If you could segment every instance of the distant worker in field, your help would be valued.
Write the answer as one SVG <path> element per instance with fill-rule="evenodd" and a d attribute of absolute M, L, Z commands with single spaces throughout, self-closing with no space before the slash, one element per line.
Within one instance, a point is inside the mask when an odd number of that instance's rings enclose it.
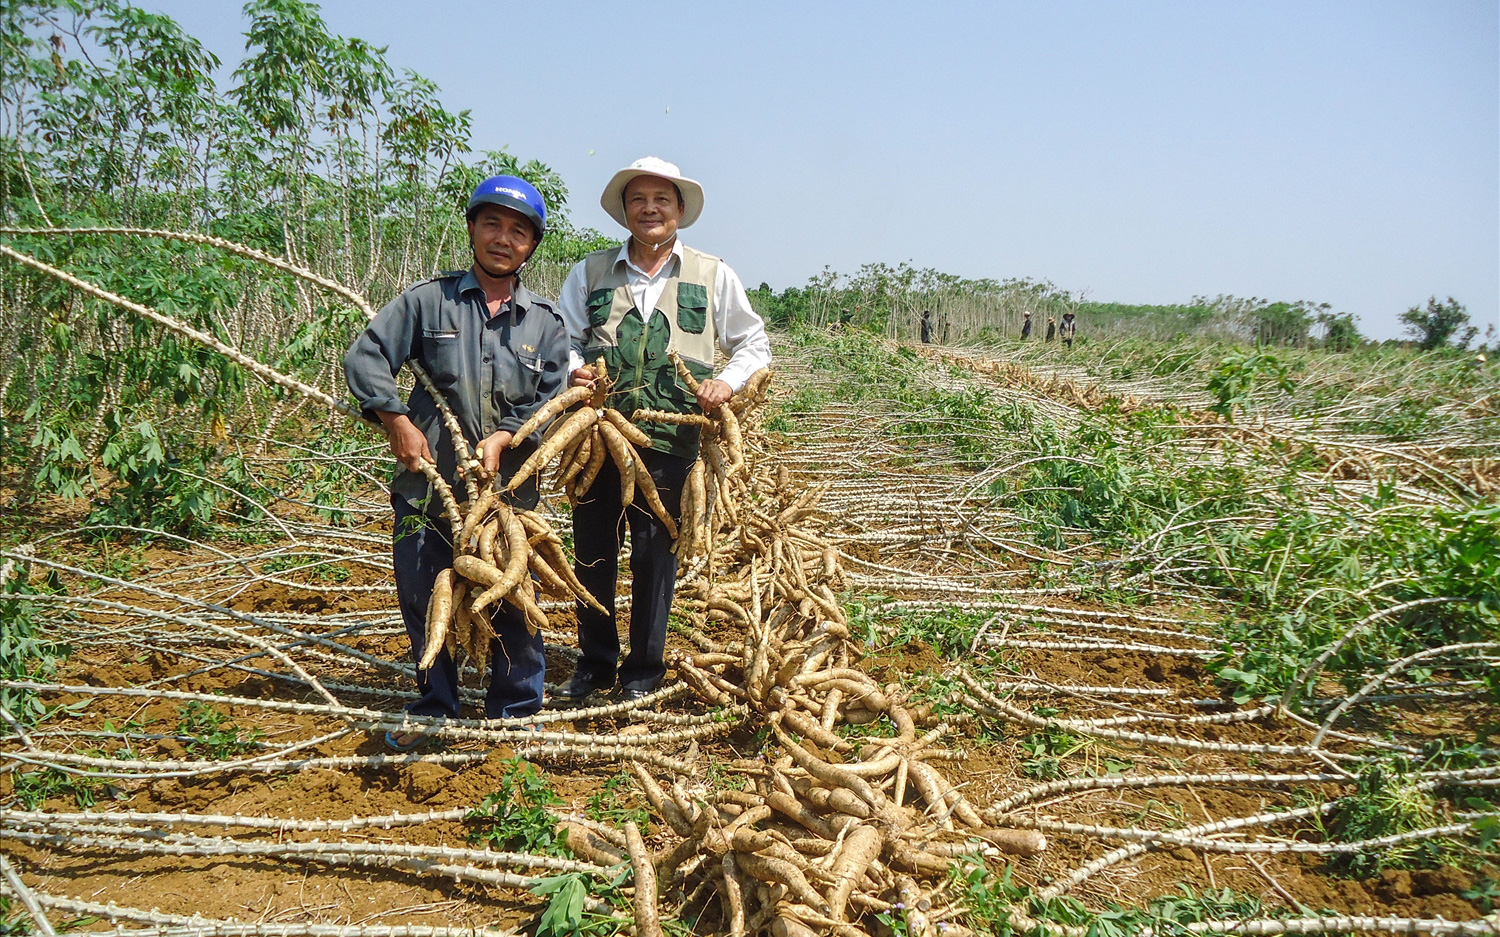
<path fill-rule="evenodd" d="M 437 574 L 453 564 L 453 547 L 442 507 L 419 467 L 432 462 L 459 498 L 464 496 L 451 437 L 430 394 L 419 382 L 403 404 L 395 376 L 408 361 L 420 364 L 452 410 L 470 446 L 482 445 L 481 483 L 508 478 L 535 449 L 537 439 L 509 449 L 515 431 L 565 384 L 568 349 L 567 330 L 553 301 L 535 296 L 520 282 L 519 273 L 546 233 L 546 209 L 539 191 L 519 177 L 501 175 L 483 181 L 471 195 L 465 215 L 474 261 L 470 269 L 445 273 L 415 284 L 385 306 L 347 351 L 344 360 L 346 383 L 367 417 L 381 420 L 399 466 L 390 489 L 394 512 L 393 561 L 399 605 L 410 641 L 413 662 L 421 660 L 426 645 L 425 614 Z M 492 614 L 491 668 L 484 713 L 490 718 L 530 716 L 542 708 L 545 660 L 541 633 L 529 630 L 523 612 L 503 601 Z M 413 715 L 459 717 L 458 667 L 445 648 L 430 669 L 416 673 L 420 698 L 406 707 Z M 389 748 L 407 752 L 422 742 L 421 733 L 393 731 L 384 736 Z M 539 500 L 534 480 L 526 482 L 511 502 L 531 509 Z"/>
<path fill-rule="evenodd" d="M 1044 340 L 1047 342 L 1053 341 L 1056 331 L 1056 324 L 1053 317 L 1049 316 Z"/>
<path fill-rule="evenodd" d="M 922 343 L 927 344 L 931 343 L 933 334 L 932 311 L 929 309 L 923 311 L 920 318 L 920 338 Z"/>
<path fill-rule="evenodd" d="M 1023 325 L 1021 331 L 1021 338 L 1023 341 L 1029 339 L 1032 329 L 1032 323 L 1031 312 L 1028 310 L 1023 312 Z"/>
<path fill-rule="evenodd" d="M 572 342 L 570 365 L 573 385 L 588 385 L 596 379 L 595 363 L 601 356 L 616 388 L 613 405 L 627 415 L 640 408 L 691 414 L 716 410 L 772 359 L 763 320 L 753 310 L 738 275 L 720 259 L 682 245 L 677 232 L 697 221 L 704 204 L 703 188 L 670 163 L 648 156 L 615 173 L 600 196 L 603 209 L 631 233 L 624 246 L 590 253 L 570 271 L 562 287 L 559 305 Z M 668 529 L 639 500 L 622 509 L 618 469 L 609 459 L 573 513 L 577 576 L 610 614 L 577 605 L 581 655 L 573 677 L 553 697 L 558 704 L 571 707 L 619 682 L 621 699 L 635 700 L 657 688 L 665 677 L 664 644 L 678 565 Z M 678 519 L 683 486 L 698 455 L 699 430 L 696 426 L 649 423 L 644 425 L 652 446 L 639 452 L 669 514 Z M 631 539 L 632 603 L 629 628 L 630 652 L 623 662 L 614 611 L 618 552 L 628 522 Z M 684 387 L 667 353 L 675 350 L 700 384 L 696 397 Z M 719 350 L 730 359 L 716 377 L 712 365 Z"/>
<path fill-rule="evenodd" d="M 1076 332 L 1076 324 L 1075 315 L 1072 311 L 1068 311 L 1063 316 L 1060 326 L 1060 336 L 1068 348 L 1071 348 L 1073 343 Z"/>

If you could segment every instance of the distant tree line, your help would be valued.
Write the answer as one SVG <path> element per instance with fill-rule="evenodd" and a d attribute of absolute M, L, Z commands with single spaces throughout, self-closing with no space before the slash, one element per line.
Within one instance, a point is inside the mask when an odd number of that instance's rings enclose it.
<path fill-rule="evenodd" d="M 1028 279 L 970 279 L 904 264 L 867 264 L 848 276 L 826 268 L 804 286 L 776 290 L 764 282 L 748 293 L 754 306 L 774 327 L 855 328 L 912 341 L 918 334 L 923 311 L 930 311 L 937 341 L 980 341 L 1019 336 L 1025 313 L 1030 312 L 1037 331 L 1070 310 L 1083 322 L 1080 335 L 1098 338 L 1128 335 L 1166 340 L 1194 336 L 1273 347 L 1315 347 L 1347 352 L 1367 343 L 1352 313 L 1335 311 L 1329 303 L 1279 301 L 1222 294 L 1214 297 L 1196 296 L 1185 305 L 1145 305 L 1099 302 L 1044 281 Z M 1415 345 L 1426 351 L 1445 346 L 1467 347 L 1477 335 L 1465 308 L 1450 297 L 1446 303 L 1429 300 L 1426 308 L 1413 307 L 1401 316 Z"/>

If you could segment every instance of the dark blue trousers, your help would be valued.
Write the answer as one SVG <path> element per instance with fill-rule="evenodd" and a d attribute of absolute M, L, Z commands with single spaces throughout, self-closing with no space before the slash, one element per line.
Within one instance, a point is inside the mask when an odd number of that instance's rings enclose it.
<path fill-rule="evenodd" d="M 671 551 L 674 542 L 665 527 L 638 496 L 630 507 L 622 510 L 618 469 L 608 458 L 590 490 L 574 509 L 575 573 L 588 590 L 610 612 L 607 616 L 580 603 L 577 607 L 581 656 L 577 671 L 606 681 L 618 673 L 619 684 L 628 690 L 655 690 L 666 673 L 664 659 L 665 637 L 675 585 L 677 558 Z M 679 518 L 682 490 L 694 460 L 645 450 L 640 453 L 668 512 L 675 519 Z M 632 543 L 630 558 L 633 584 L 629 655 L 619 664 L 620 644 L 614 611 L 619 549 L 628 521 Z"/>
<path fill-rule="evenodd" d="M 420 660 L 426 646 L 425 617 L 437 573 L 453 565 L 453 551 L 448 521 L 424 515 L 398 495 L 391 496 L 395 515 L 393 546 L 394 571 L 400 608 L 411 644 L 413 663 Z M 542 706 L 545 662 L 542 636 L 528 634 L 523 612 L 503 600 L 493 608 L 491 623 L 497 636 L 490 646 L 491 671 L 484 712 L 488 718 L 516 718 L 534 715 Z M 447 649 L 443 649 L 430 669 L 418 672 L 419 700 L 405 707 L 415 715 L 456 717 L 460 716 L 458 667 Z"/>

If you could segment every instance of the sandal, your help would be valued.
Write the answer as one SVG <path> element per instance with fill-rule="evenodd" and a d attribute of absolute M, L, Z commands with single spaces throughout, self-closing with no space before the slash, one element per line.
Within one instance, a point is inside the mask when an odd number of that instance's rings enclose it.
<path fill-rule="evenodd" d="M 402 733 L 408 736 L 404 743 L 400 741 L 395 729 L 385 732 L 384 743 L 391 751 L 399 753 L 408 753 L 422 745 L 426 740 L 426 736 L 418 733 Z"/>

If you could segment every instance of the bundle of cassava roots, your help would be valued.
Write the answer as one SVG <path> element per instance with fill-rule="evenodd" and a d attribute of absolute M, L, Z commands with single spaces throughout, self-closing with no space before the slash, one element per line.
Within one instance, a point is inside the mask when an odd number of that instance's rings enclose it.
<path fill-rule="evenodd" d="M 837 598 L 842 578 L 839 550 L 826 536 L 817 503 L 824 489 L 802 484 L 774 462 L 758 423 L 771 375 L 764 370 L 713 414 L 623 413 L 608 406 L 608 379 L 562 393 L 516 433 L 519 439 L 551 420 L 544 442 L 509 482 L 511 489 L 551 468 L 551 485 L 575 504 L 592 486 L 606 457 L 619 469 L 623 504 L 638 496 L 678 536 L 679 606 L 691 619 L 691 652 L 673 652 L 671 664 L 701 702 L 744 716 L 741 745 L 757 746 L 750 758 L 729 750 L 718 784 L 709 784 L 700 759 L 691 772 L 661 779 L 636 760 L 630 763 L 640 787 L 664 826 L 649 847 L 633 824 L 618 830 L 566 822 L 568 841 L 580 858 L 604 865 L 630 863 L 634 871 L 637 933 L 659 935 L 661 915 L 689 915 L 728 934 L 865 933 L 870 915 L 900 907 L 913 934 L 960 933 L 957 904 L 942 897 L 950 866 L 964 856 L 1035 855 L 1047 846 L 1042 833 L 992 828 L 936 765 L 955 752 L 938 744 L 954 727 L 925 705 L 909 705 L 899 684 L 880 685 L 857 666 L 858 653 Z M 513 509 L 493 489 L 482 494 L 462 522 L 454 568 L 439 576 L 430 623 L 459 647 L 483 654 L 483 611 L 492 601 L 512 601 L 540 625 L 546 620 L 533 598 L 530 569 L 543 593 L 594 603 L 565 566 L 560 540 L 537 514 Z M 700 427 L 700 456 L 683 491 L 680 531 L 672 522 L 638 454 L 650 439 L 636 424 L 654 421 L 692 423 Z M 678 374 L 690 391 L 698 389 L 679 362 Z"/>

